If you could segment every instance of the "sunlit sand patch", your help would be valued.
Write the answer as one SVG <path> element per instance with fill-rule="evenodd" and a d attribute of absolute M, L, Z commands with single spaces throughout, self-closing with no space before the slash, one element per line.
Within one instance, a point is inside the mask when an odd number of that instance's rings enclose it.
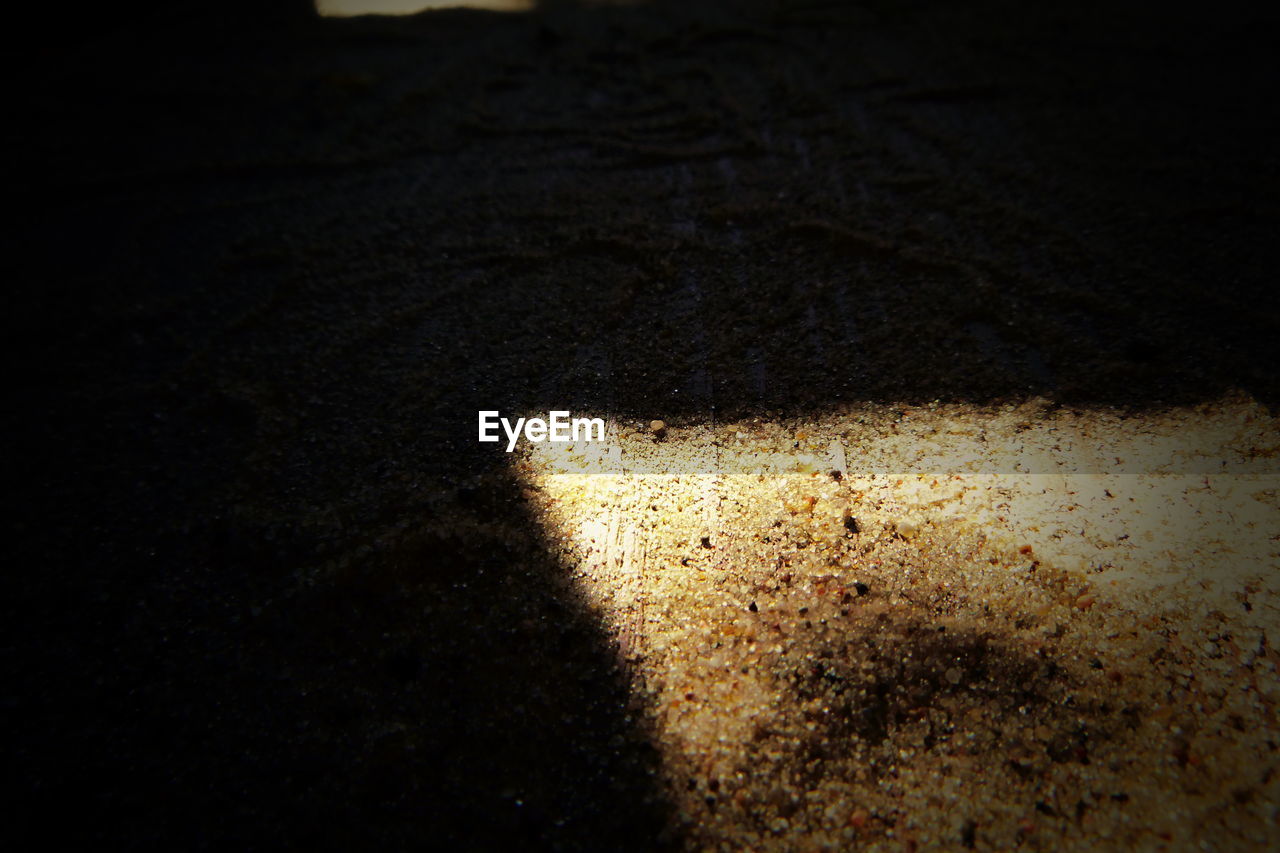
<path fill-rule="evenodd" d="M 1275 420 L 1249 400 L 1137 417 L 1050 409 L 1037 402 L 998 408 L 871 406 L 796 422 L 671 426 L 660 440 L 642 425 L 613 424 L 607 444 L 526 446 L 514 466 L 581 592 L 613 635 L 665 759 L 667 787 L 691 846 L 838 848 L 857 841 L 890 847 L 1034 843 L 1055 847 L 1176 844 L 1212 837 L 1250 846 L 1276 843 L 1279 685 L 1275 651 L 1280 523 Z"/>

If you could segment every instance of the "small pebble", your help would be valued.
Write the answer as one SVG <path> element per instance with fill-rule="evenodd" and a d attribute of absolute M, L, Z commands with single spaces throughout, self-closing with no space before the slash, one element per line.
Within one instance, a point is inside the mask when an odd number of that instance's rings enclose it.
<path fill-rule="evenodd" d="M 652 420 L 649 425 L 650 431 L 655 437 L 661 438 L 665 436 L 666 430 L 666 423 L 662 420 Z"/>
<path fill-rule="evenodd" d="M 948 682 L 952 684 L 957 684 L 961 681 L 963 674 L 959 668 L 955 667 L 951 667 L 946 671 L 945 676 Z"/>

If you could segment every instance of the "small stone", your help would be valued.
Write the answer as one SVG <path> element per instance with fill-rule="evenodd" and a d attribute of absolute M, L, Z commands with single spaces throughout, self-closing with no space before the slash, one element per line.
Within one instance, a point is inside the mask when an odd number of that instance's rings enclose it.
<path fill-rule="evenodd" d="M 1089 594 L 1085 594 L 1078 597 L 1075 602 L 1076 608 L 1085 611 L 1089 610 L 1094 604 L 1096 600 L 1096 596 Z"/>
<path fill-rule="evenodd" d="M 896 529 L 899 535 L 903 538 L 909 540 L 918 535 L 920 528 L 918 523 L 910 520 L 903 520 L 896 523 Z"/>
<path fill-rule="evenodd" d="M 804 496 L 795 501 L 787 501 L 785 505 L 789 512 L 794 515 L 803 514 L 811 514 L 813 511 L 818 499 L 814 496 Z"/>
<path fill-rule="evenodd" d="M 667 426 L 663 420 L 656 419 L 651 421 L 649 427 L 651 432 L 655 437 L 660 438 L 665 436 Z"/>
<path fill-rule="evenodd" d="M 748 607 L 749 611 L 754 613 L 758 612 L 758 607 L 756 602 L 752 601 Z"/>
<path fill-rule="evenodd" d="M 946 670 L 945 676 L 948 682 L 954 685 L 959 683 L 964 675 L 958 667 L 952 667 Z"/>

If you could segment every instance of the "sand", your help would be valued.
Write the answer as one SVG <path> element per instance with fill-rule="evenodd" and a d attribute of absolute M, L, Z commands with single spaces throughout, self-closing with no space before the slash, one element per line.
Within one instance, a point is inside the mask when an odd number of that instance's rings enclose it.
<path fill-rule="evenodd" d="M 541 3 L 532 13 L 435 12 L 407 19 L 315 19 L 299 4 L 238 3 L 134 6 L 15 36 L 11 117 L 3 144 L 12 177 L 7 337 L 20 345 L 5 423 L 16 495 L 3 595 L 6 758 L 20 787 L 9 828 L 86 846 L 592 850 L 819 848 L 1266 849 L 1276 847 L 1277 345 L 1271 12 L 1095 3 L 1051 9 L 1012 3 Z M 562 459 L 475 442 L 478 409 L 528 417 L 556 408 L 608 419 L 609 442 Z"/>
<path fill-rule="evenodd" d="M 662 757 L 667 789 L 684 843 L 699 849 L 1065 848 L 1267 848 L 1276 843 L 1273 749 L 1280 684 L 1268 638 L 1277 632 L 1276 478 L 1264 456 L 1232 457 L 1227 444 L 1177 458 L 1166 451 L 1188 411 L 1140 420 L 1057 412 L 1030 404 L 985 412 L 929 407 L 872 411 L 783 425 L 755 421 L 674 432 L 660 439 L 621 425 L 609 447 L 532 445 L 517 469 L 540 508 L 550 547 L 562 548 L 576 591 L 609 628 Z M 1276 433 L 1272 418 L 1238 400 L 1200 409 L 1204 432 L 1255 445 Z M 1145 474 L 1113 464 L 1117 452 L 1139 465 L 1144 450 L 1172 461 L 1177 471 L 1161 470 L 1149 457 Z M 1063 448 L 1072 433 L 1089 436 L 1108 458 Z M 1189 473 L 1228 457 L 1254 471 Z M 1013 472 L 1030 457 L 1061 471 Z M 924 435 L 935 437 L 934 455 L 920 461 Z M 901 426 L 886 436 L 885 417 Z"/>

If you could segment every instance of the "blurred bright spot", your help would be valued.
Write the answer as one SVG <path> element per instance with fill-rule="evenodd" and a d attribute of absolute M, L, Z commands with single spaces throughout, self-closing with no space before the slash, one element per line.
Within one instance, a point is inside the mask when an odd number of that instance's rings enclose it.
<path fill-rule="evenodd" d="M 534 7 L 534 0 L 316 0 L 317 12 L 322 16 L 336 17 L 364 15 L 408 15 L 432 9 L 453 8 L 471 8 L 498 11 L 527 11 Z"/>

